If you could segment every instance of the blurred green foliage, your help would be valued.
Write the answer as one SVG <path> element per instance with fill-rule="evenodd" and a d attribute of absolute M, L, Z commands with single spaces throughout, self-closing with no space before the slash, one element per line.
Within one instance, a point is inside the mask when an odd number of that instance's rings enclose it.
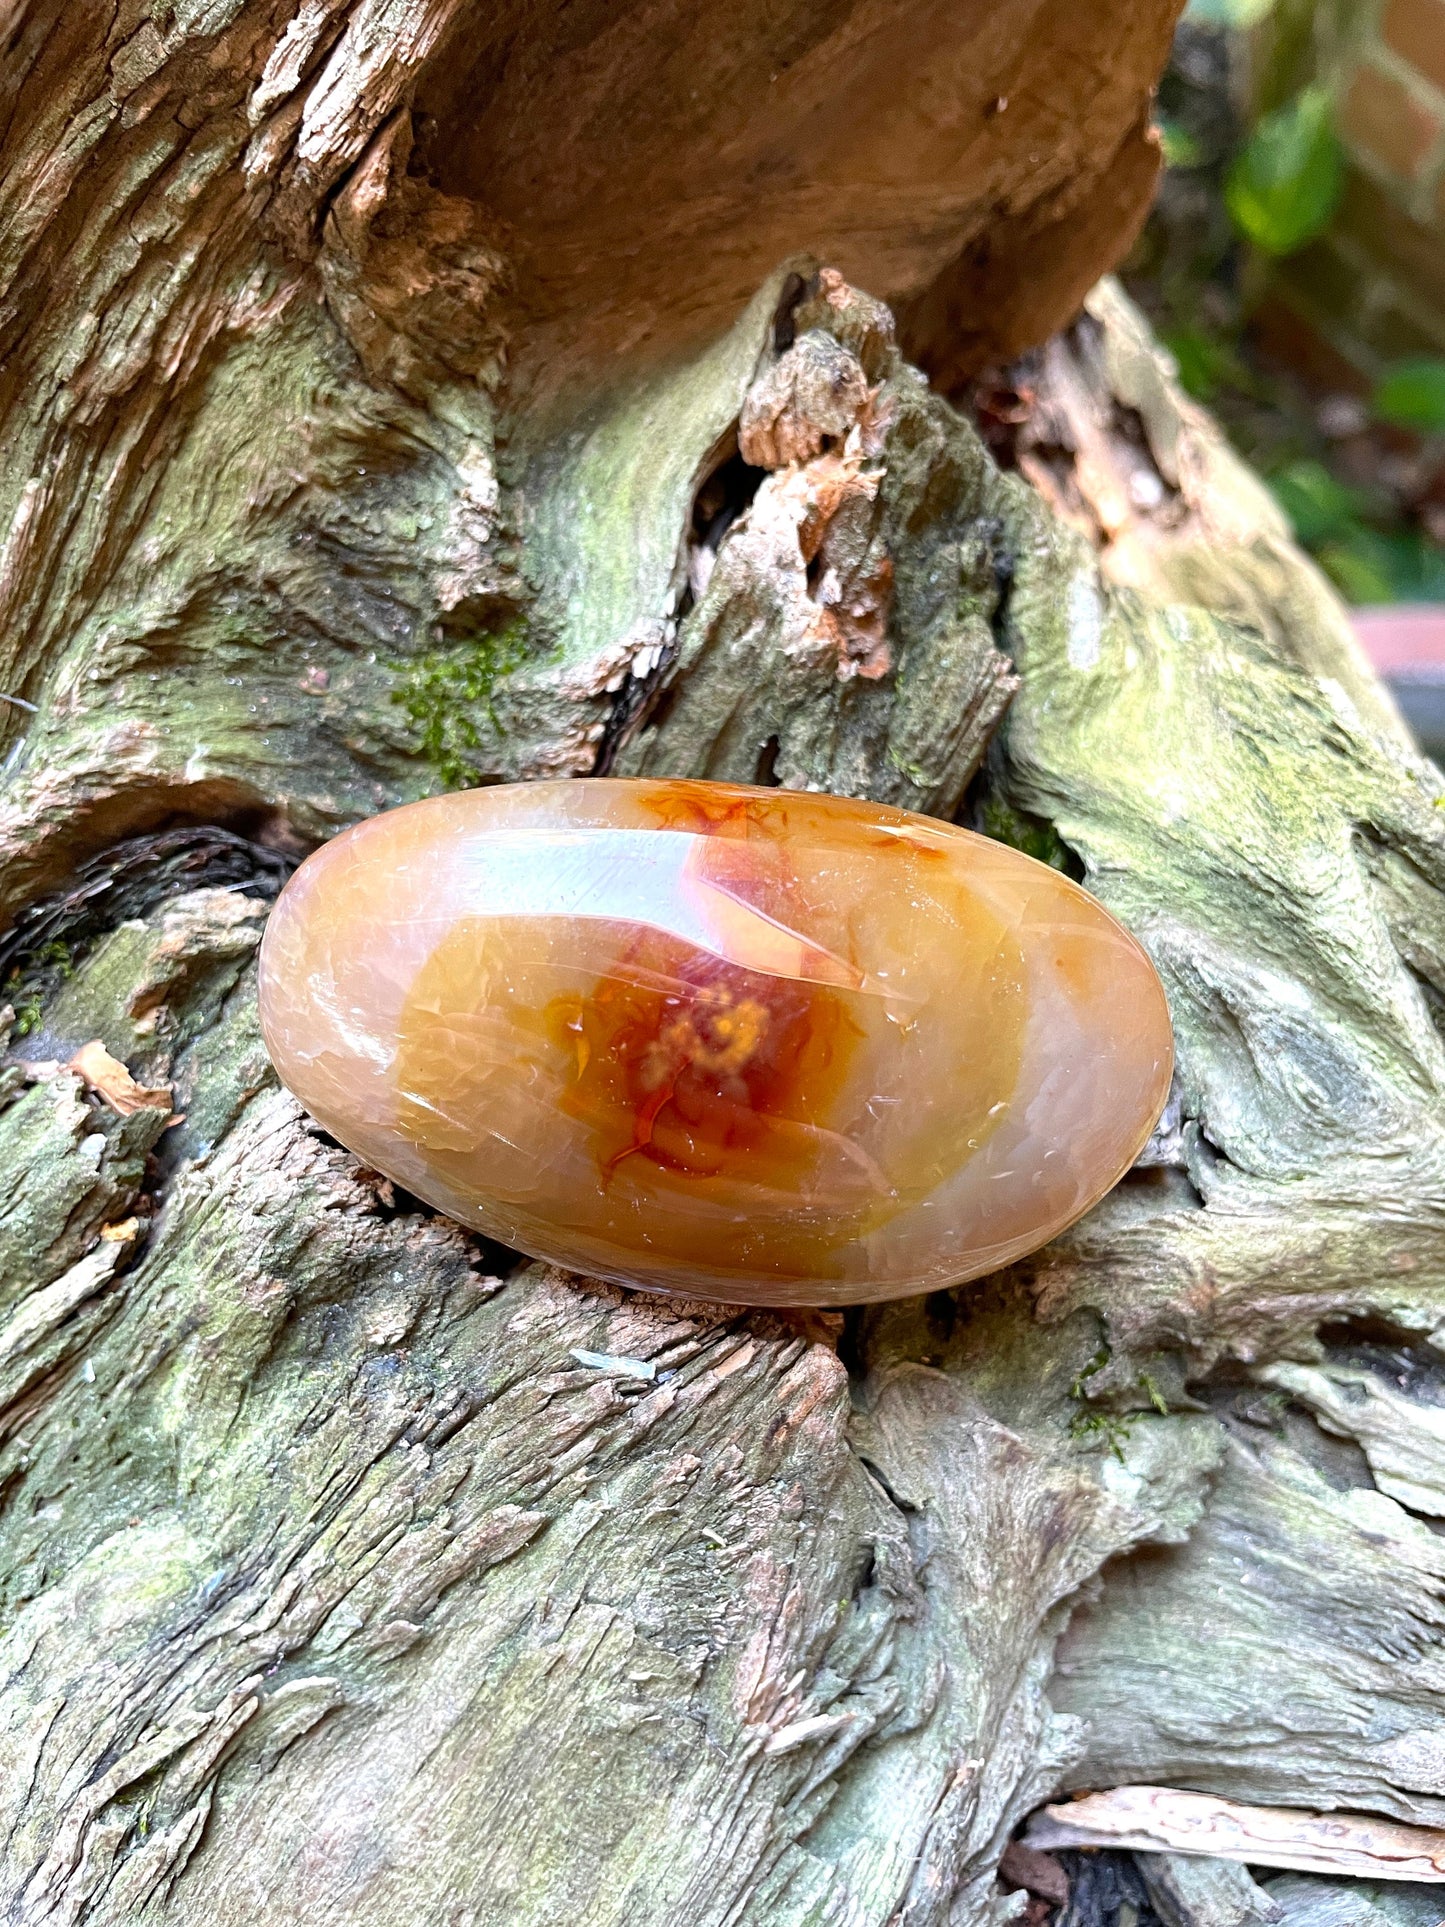
<path fill-rule="evenodd" d="M 1271 489 L 1289 517 L 1298 541 L 1311 548 L 1348 539 L 1369 512 L 1370 502 L 1364 492 L 1341 483 L 1318 460 L 1307 458 L 1288 463 L 1269 478 Z"/>
<path fill-rule="evenodd" d="M 1207 404 L 1222 392 L 1235 391 L 1249 395 L 1256 391 L 1257 383 L 1242 356 L 1231 342 L 1197 327 L 1186 326 L 1162 331 L 1164 343 L 1174 356 L 1181 384 L 1190 395 Z"/>
<path fill-rule="evenodd" d="M 1257 124 L 1230 169 L 1225 184 L 1226 206 L 1237 229 L 1245 239 L 1271 257 L 1288 255 L 1325 231 L 1337 206 L 1343 182 L 1343 154 L 1334 126 L 1333 108 L 1329 93 L 1323 87 L 1308 87 Z"/>
<path fill-rule="evenodd" d="M 1377 419 L 1390 425 L 1428 435 L 1445 433 L 1445 360 L 1421 357 L 1401 361 L 1377 384 L 1372 399 L 1372 408 Z"/>
<path fill-rule="evenodd" d="M 1159 123 L 1168 170 L 1129 279 L 1175 359 L 1182 387 L 1211 408 L 1244 456 L 1268 482 L 1299 539 L 1353 604 L 1445 599 L 1445 547 L 1440 543 L 1439 487 L 1445 432 L 1445 358 L 1415 357 L 1386 368 L 1371 393 L 1356 393 L 1347 378 L 1334 394 L 1283 358 L 1262 347 L 1251 325 L 1276 283 L 1272 266 L 1327 232 L 1340 199 L 1345 165 L 1329 90 L 1314 82 L 1321 70 L 1311 0 L 1191 0 L 1159 93 Z"/>
<path fill-rule="evenodd" d="M 1416 525 L 1401 522 L 1398 505 L 1384 492 L 1353 486 L 1334 475 L 1317 453 L 1301 451 L 1302 437 L 1290 432 L 1289 400 L 1272 380 L 1252 369 L 1235 343 L 1197 328 L 1182 328 L 1164 333 L 1185 390 L 1203 403 L 1229 408 L 1245 402 L 1277 417 L 1283 431 L 1274 441 L 1260 440 L 1245 448 L 1290 521 L 1296 540 L 1313 554 L 1348 602 L 1445 601 L 1445 550 Z M 1445 433 L 1445 361 L 1418 360 L 1399 364 L 1377 385 L 1369 412 L 1375 421 L 1421 433 Z"/>
<path fill-rule="evenodd" d="M 1186 168 L 1200 166 L 1207 157 L 1203 144 L 1188 128 L 1162 114 L 1155 119 L 1165 165 L 1171 168 Z"/>
<path fill-rule="evenodd" d="M 1285 463 L 1268 476 L 1270 487 L 1291 521 L 1297 540 L 1312 552 L 1346 598 L 1354 604 L 1445 599 L 1445 552 L 1415 527 L 1400 525 L 1389 502 L 1339 482 L 1318 459 L 1303 458 Z"/>
<path fill-rule="evenodd" d="M 1339 541 L 1326 543 L 1317 550 L 1317 559 L 1349 602 L 1358 605 L 1391 602 L 1432 602 L 1445 600 L 1445 551 L 1412 528 L 1381 529 L 1361 524 Z"/>

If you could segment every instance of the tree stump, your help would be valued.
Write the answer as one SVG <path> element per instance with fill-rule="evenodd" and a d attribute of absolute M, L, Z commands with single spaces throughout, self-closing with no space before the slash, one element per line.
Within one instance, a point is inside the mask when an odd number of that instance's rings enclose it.
<path fill-rule="evenodd" d="M 913 0 L 484 11 L 460 0 L 138 0 L 111 11 L 24 0 L 6 18 L 0 404 L 7 793 L 0 816 L 11 1047 L 0 1087 L 0 1912 L 7 1921 L 383 1927 L 979 1927 L 1020 1913 L 995 1876 L 1016 1826 L 1058 1790 L 1138 1781 L 1445 1824 L 1445 1361 L 1445 785 L 1414 753 L 1327 587 L 1109 282 L 1077 303 L 1140 218 L 1156 166 L 1143 121 L 1170 7 L 957 10 Z M 445 785 L 586 772 L 702 774 L 865 795 L 969 822 L 1077 875 L 1147 943 L 1170 990 L 1178 1088 L 1139 1169 L 1065 1239 L 983 1285 L 845 1317 L 784 1318 L 625 1293 L 521 1261 L 438 1218 L 324 1138 L 273 1080 L 255 1024 L 254 955 L 267 904 L 297 854 L 347 821 Z M 1181 1921 L 1207 1917 L 1185 1871 L 1154 1868 L 1149 1891 Z M 1268 1904 L 1308 1927 L 1309 1887 Z M 1207 1906 L 1254 1917 L 1222 1876 Z"/>

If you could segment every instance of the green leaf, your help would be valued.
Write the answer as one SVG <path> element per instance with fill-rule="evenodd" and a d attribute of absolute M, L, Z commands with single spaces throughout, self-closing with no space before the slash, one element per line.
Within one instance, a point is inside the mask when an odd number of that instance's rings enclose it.
<path fill-rule="evenodd" d="M 1420 357 L 1400 362 L 1378 384 L 1372 398 L 1373 413 L 1382 422 L 1428 434 L 1445 433 L 1445 359 Z"/>
<path fill-rule="evenodd" d="M 1291 521 L 1298 542 L 1312 549 L 1323 543 L 1347 539 L 1355 533 L 1369 502 L 1361 493 L 1340 483 L 1317 460 L 1303 459 L 1291 463 L 1268 478 L 1270 488 Z"/>
<path fill-rule="evenodd" d="M 1342 186 L 1342 153 L 1333 125 L 1330 97 L 1325 89 L 1312 86 L 1260 122 L 1232 166 L 1226 184 L 1225 201 L 1238 232 L 1264 252 L 1276 256 L 1288 255 L 1325 230 L 1335 209 Z"/>

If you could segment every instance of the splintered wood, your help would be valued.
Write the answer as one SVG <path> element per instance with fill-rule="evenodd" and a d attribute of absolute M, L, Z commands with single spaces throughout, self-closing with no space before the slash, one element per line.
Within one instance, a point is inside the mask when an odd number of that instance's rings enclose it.
<path fill-rule="evenodd" d="M 1109 1848 L 1205 1855 L 1262 1866 L 1375 1879 L 1445 1883 L 1445 1831 L 1409 1826 L 1359 1814 L 1309 1812 L 1276 1807 L 1250 1806 L 1207 1795 L 1150 1786 L 1124 1786 L 1046 1808 L 1034 1818 L 1025 1837 L 1028 1847 L 1045 1852 L 1061 1848 Z"/>

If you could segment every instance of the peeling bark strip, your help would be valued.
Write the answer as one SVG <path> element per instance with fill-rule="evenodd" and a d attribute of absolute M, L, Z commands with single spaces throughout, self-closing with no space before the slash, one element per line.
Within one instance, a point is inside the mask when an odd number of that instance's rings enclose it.
<path fill-rule="evenodd" d="M 0 67 L 0 630 L 7 789 L 0 813 L 10 1050 L 0 1071 L 0 1918 L 23 1927 L 991 1927 L 1018 1910 L 994 1878 L 1009 1837 L 1063 1787 L 1148 1783 L 1445 1828 L 1445 1558 L 1438 1535 L 1445 1274 L 1445 811 L 1324 587 L 1113 288 L 1018 369 L 1003 468 L 938 389 L 1058 326 L 1142 209 L 1156 161 L 1141 123 L 1170 8 L 885 5 L 483 11 L 455 0 L 203 0 L 105 10 L 33 0 L 11 9 Z M 1141 1169 L 1066 1239 L 988 1285 L 850 1319 L 782 1321 L 601 1290 L 473 1241 L 324 1140 L 275 1085 L 255 1025 L 254 954 L 269 897 L 308 838 L 441 785 L 596 767 L 725 775 L 868 795 L 967 819 L 1077 873 L 1147 941 L 1170 988 L 1180 1047 L 1177 1098 Z M 1309 1892 L 1266 1901 L 1216 1879 L 1232 1915 L 1319 1927 Z M 1192 1907 L 1178 1871 L 1149 1889 Z"/>
<path fill-rule="evenodd" d="M 1268 1807 L 1249 1807 L 1217 1798 L 1156 1787 L 1130 1785 L 1049 1808 L 1032 1821 L 1027 1835 L 1030 1846 L 1042 1852 L 1065 1847 L 1120 1847 L 1222 1857 L 1257 1865 L 1391 1880 L 1445 1883 L 1445 1832 L 1392 1824 L 1357 1814 L 1315 1814 Z"/>

